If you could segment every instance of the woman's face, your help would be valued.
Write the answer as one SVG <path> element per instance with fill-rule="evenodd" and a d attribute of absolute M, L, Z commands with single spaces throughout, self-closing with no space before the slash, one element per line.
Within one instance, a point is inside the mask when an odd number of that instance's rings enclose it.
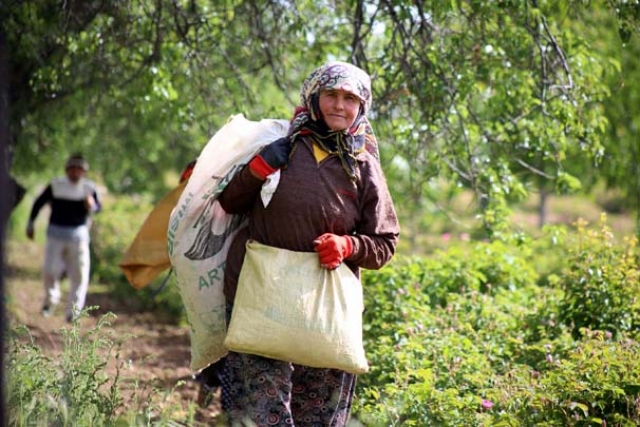
<path fill-rule="evenodd" d="M 322 117 L 329 128 L 333 131 L 341 131 L 349 128 L 354 122 L 359 112 L 361 104 L 359 99 L 355 94 L 341 90 L 331 89 L 321 91 L 319 99 L 319 106 Z"/>

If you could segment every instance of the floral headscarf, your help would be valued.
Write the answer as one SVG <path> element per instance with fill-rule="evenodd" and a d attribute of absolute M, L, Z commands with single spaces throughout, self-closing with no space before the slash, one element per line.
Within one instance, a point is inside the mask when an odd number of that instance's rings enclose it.
<path fill-rule="evenodd" d="M 304 81 L 301 92 L 301 105 L 311 111 L 311 116 L 313 120 L 317 120 L 319 111 L 315 111 L 312 104 L 314 95 L 318 94 L 323 90 L 333 89 L 346 91 L 355 95 L 360 99 L 362 106 L 362 113 L 365 114 L 370 110 L 372 100 L 371 91 L 371 80 L 369 75 L 361 69 L 349 63 L 338 61 L 334 61 L 325 64 L 312 72 Z"/>
<path fill-rule="evenodd" d="M 377 158 L 378 154 L 377 140 L 366 115 L 370 108 L 372 100 L 371 91 L 371 79 L 365 71 L 351 64 L 340 61 L 332 61 L 321 66 L 312 72 L 304 81 L 300 95 L 301 105 L 296 108 L 289 133 L 293 136 L 300 135 L 308 135 L 326 151 L 333 154 L 338 154 L 346 171 L 352 179 L 355 179 L 355 155 L 366 149 Z M 321 91 L 330 89 L 343 90 L 357 96 L 361 102 L 360 112 L 351 127 L 343 131 L 331 131 L 322 118 L 319 107 L 319 96 Z"/>

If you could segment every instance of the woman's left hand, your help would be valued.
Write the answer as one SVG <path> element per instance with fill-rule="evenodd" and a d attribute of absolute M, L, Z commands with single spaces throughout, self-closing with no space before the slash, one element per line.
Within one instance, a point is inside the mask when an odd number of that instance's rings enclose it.
<path fill-rule="evenodd" d="M 351 238 L 348 236 L 341 236 L 330 233 L 325 233 L 314 240 L 315 251 L 318 253 L 320 261 L 321 267 L 330 270 L 336 269 L 344 259 L 350 256 L 353 251 L 353 244 Z"/>

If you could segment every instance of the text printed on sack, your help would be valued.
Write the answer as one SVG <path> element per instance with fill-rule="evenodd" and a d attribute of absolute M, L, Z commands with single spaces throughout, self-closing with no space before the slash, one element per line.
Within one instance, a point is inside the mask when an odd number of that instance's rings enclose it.
<path fill-rule="evenodd" d="M 186 210 L 190 200 L 193 198 L 193 194 L 189 193 L 186 198 L 184 203 L 180 207 L 176 215 L 171 215 L 171 222 L 168 229 L 168 251 L 171 256 L 174 250 L 175 233 L 181 218 L 185 215 Z"/>
<path fill-rule="evenodd" d="M 227 174 L 223 176 L 213 175 L 211 178 L 213 179 L 213 183 L 210 184 L 211 188 L 202 195 L 201 199 L 205 200 L 211 197 L 216 198 L 224 189 L 231 180 L 236 173 L 243 167 L 243 164 L 237 164 L 232 166 L 230 170 Z"/>
<path fill-rule="evenodd" d="M 209 288 L 222 281 L 224 276 L 223 275 L 226 262 L 224 261 L 216 267 L 207 271 L 205 275 L 200 275 L 198 281 L 198 290 Z"/>

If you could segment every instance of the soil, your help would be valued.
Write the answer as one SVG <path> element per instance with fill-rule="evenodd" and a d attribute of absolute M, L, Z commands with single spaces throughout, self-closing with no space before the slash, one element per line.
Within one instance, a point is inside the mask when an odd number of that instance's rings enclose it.
<path fill-rule="evenodd" d="M 105 313 L 112 312 L 117 316 L 110 319 L 110 324 L 101 329 L 123 341 L 118 360 L 113 354 L 109 356 L 106 371 L 113 379 L 118 372 L 117 366 L 121 364 L 119 382 L 124 404 L 121 410 L 128 413 L 135 411 L 144 412 L 150 407 L 165 417 L 169 414 L 174 425 L 188 425 L 192 426 L 217 425 L 219 412 L 219 400 L 216 394 L 209 405 L 203 408 L 196 405 L 200 384 L 195 381 L 189 367 L 190 354 L 189 333 L 185 327 L 166 322 L 156 313 L 142 312 L 116 301 L 107 294 L 93 291 L 90 285 L 86 306 L 100 306 L 97 310 L 91 312 L 89 316 L 80 318 L 77 322 L 80 333 L 84 335 L 93 330 Z M 7 295 L 7 313 L 11 326 L 26 325 L 35 343 L 41 348 L 44 355 L 57 356 L 63 349 L 63 329 L 73 327 L 65 319 L 64 304 L 60 304 L 50 317 L 43 317 L 41 313 L 43 292 L 40 272 L 43 260 L 43 244 L 29 241 L 23 242 L 7 241 L 5 259 L 5 283 Z M 62 301 L 66 301 L 68 283 L 62 281 Z"/>

